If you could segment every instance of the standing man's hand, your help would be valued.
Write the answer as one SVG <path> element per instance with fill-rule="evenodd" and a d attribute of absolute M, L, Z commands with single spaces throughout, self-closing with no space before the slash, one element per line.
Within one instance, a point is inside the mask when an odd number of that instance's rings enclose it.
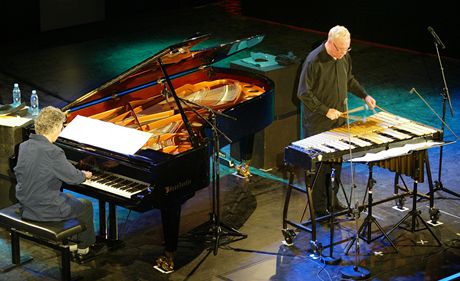
<path fill-rule="evenodd" d="M 327 117 L 332 120 L 335 120 L 338 119 L 341 115 L 343 113 L 335 109 L 331 108 L 330 108 L 327 113 L 326 116 Z"/>
<path fill-rule="evenodd" d="M 374 98 L 372 96 L 368 95 L 367 95 L 365 99 L 365 101 L 371 111 L 372 110 L 376 107 L 376 102 Z"/>

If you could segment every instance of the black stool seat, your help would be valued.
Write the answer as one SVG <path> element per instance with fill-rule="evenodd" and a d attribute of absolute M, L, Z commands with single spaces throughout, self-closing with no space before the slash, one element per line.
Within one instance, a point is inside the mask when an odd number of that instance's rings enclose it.
<path fill-rule="evenodd" d="M 61 280 L 67 281 L 71 280 L 70 261 L 70 252 L 68 244 L 70 238 L 86 229 L 85 225 L 80 223 L 77 219 L 72 219 L 56 222 L 40 222 L 23 219 L 20 211 L 20 204 L 16 204 L 0 210 L 0 226 L 8 229 L 10 233 L 12 265 L 1 269 L 3 273 L 32 260 L 32 258 L 26 257 L 21 257 L 20 250 L 20 238 L 26 239 L 51 248 L 60 251 L 61 255 Z"/>
<path fill-rule="evenodd" d="M 69 219 L 64 221 L 54 222 L 40 222 L 23 219 L 20 214 L 19 209 L 20 207 L 18 203 L 11 206 L 0 210 L 0 224 L 8 228 L 13 228 L 19 231 L 23 231 L 53 241 L 60 241 L 81 232 L 85 230 L 85 226 L 75 219 Z"/>

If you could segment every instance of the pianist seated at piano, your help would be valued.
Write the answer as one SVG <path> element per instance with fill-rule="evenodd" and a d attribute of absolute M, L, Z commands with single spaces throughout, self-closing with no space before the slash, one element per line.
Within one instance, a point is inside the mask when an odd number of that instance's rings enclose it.
<path fill-rule="evenodd" d="M 59 221 L 74 218 L 78 219 L 82 224 L 86 225 L 86 230 L 75 237 L 75 243 L 69 246 L 73 256 L 79 262 L 83 262 L 97 253 L 95 245 L 96 240 L 93 222 L 93 207 L 91 201 L 81 198 L 76 198 L 60 190 L 63 182 L 70 184 L 79 184 L 92 177 L 92 172 L 77 169 L 68 161 L 63 150 L 54 144 L 63 127 L 66 117 L 62 110 L 49 106 L 43 109 L 35 120 L 35 134 L 31 134 L 28 140 L 20 144 L 17 164 L 14 169 L 17 180 L 16 191 L 16 196 L 22 208 L 22 217 L 34 221 Z"/>
<path fill-rule="evenodd" d="M 306 138 L 346 124 L 347 96 L 349 91 L 367 103 L 368 107 L 372 109 L 377 105 L 373 97 L 369 95 L 354 76 L 352 72 L 352 60 L 350 54 L 351 35 L 346 27 L 338 25 L 329 30 L 327 40 L 310 52 L 305 60 L 299 80 L 297 96 L 302 103 L 301 112 L 302 120 L 301 137 Z M 313 190 L 313 199 L 315 211 L 318 216 L 326 215 L 331 207 L 327 205 L 328 189 L 332 168 L 335 168 L 335 177 L 334 196 L 337 195 L 341 169 L 341 162 L 323 166 L 320 171 Z M 346 209 L 335 197 L 335 205 L 331 208 L 336 211 Z"/>

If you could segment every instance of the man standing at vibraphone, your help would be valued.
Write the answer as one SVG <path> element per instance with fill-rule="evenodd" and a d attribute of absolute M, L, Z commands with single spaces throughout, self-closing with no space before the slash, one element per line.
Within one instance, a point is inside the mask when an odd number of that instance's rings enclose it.
<path fill-rule="evenodd" d="M 338 25 L 330 29 L 327 40 L 310 52 L 305 60 L 299 81 L 297 94 L 302 103 L 301 110 L 302 120 L 301 137 L 305 138 L 344 125 L 347 121 L 342 116 L 342 112 L 346 111 L 347 94 L 350 92 L 364 100 L 371 110 L 376 106 L 376 101 L 371 97 L 354 77 L 352 70 L 352 61 L 349 53 L 351 40 L 350 33 L 345 27 Z M 341 169 L 341 162 L 331 165 L 323 165 L 320 171 L 315 185 L 313 189 L 313 203 L 317 218 L 328 214 L 327 193 L 330 180 L 331 168 L 335 169 L 334 203 L 334 212 L 346 209 L 336 198 Z"/>

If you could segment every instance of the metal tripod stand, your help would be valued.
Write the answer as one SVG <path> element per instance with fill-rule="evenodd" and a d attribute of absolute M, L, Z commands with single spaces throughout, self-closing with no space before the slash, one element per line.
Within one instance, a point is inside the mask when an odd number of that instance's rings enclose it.
<path fill-rule="evenodd" d="M 216 120 L 216 116 L 213 111 L 211 112 L 212 134 L 213 143 L 212 148 L 212 211 L 210 215 L 211 231 L 214 236 L 214 244 L 213 251 L 214 255 L 217 255 L 219 246 L 221 245 L 221 237 L 226 236 L 235 236 L 240 238 L 232 241 L 240 240 L 244 239 L 248 236 L 240 232 L 234 228 L 226 225 L 221 221 L 220 216 L 220 165 L 219 152 L 220 148 L 219 143 L 219 131 L 217 127 Z"/>
<path fill-rule="evenodd" d="M 221 245 L 221 237 L 226 236 L 235 236 L 240 238 L 232 240 L 233 242 L 247 238 L 247 235 L 240 232 L 234 228 L 226 225 L 221 221 L 220 206 L 220 161 L 219 157 L 220 147 L 220 136 L 224 137 L 229 143 L 233 142 L 217 127 L 217 115 L 227 118 L 235 120 L 235 118 L 220 112 L 216 111 L 211 108 L 186 99 L 178 98 L 183 103 L 187 104 L 193 112 L 208 124 L 212 132 L 212 147 L 211 151 L 212 161 L 212 209 L 210 216 L 209 224 L 211 225 L 207 234 L 213 235 L 214 244 L 213 251 L 214 255 L 217 255 L 219 246 Z M 205 109 L 209 112 L 209 120 L 200 114 L 194 107 Z"/>
<path fill-rule="evenodd" d="M 373 187 L 376 181 L 373 178 L 373 167 L 374 163 L 369 161 L 368 165 L 369 169 L 369 176 L 367 186 L 368 202 L 367 207 L 368 205 L 368 213 L 366 217 L 358 230 L 358 232 L 347 245 L 345 249 L 345 252 L 347 255 L 353 243 L 357 242 L 357 239 L 362 239 L 368 243 L 368 244 L 377 239 L 383 237 L 387 239 L 396 252 L 398 252 L 397 248 L 392 241 L 384 231 L 380 224 L 375 218 L 372 213 L 373 197 Z M 372 224 L 375 224 L 378 228 L 381 234 L 381 235 L 372 238 Z"/>
<path fill-rule="evenodd" d="M 453 109 L 445 76 L 438 45 L 440 45 L 444 50 L 445 46 L 436 34 L 436 39 L 434 43 L 439 64 L 443 81 L 444 86 L 441 94 L 443 98 L 442 124 L 441 127 L 442 132 L 442 137 L 441 141 L 444 141 L 444 137 L 446 110 L 446 105 L 448 102 L 450 111 L 452 117 L 454 116 Z M 441 146 L 440 149 L 439 163 L 438 172 L 438 178 L 434 185 L 434 190 L 432 194 L 437 191 L 443 191 L 459 198 L 460 198 L 460 194 L 448 189 L 443 185 L 442 180 L 442 173 L 443 151 L 443 146 Z M 435 34 L 434 30 L 430 27 L 427 29 L 434 34 Z"/>
<path fill-rule="evenodd" d="M 418 180 L 414 180 L 413 186 L 412 197 L 412 209 L 396 224 L 390 230 L 387 234 L 388 236 L 405 221 L 409 218 L 411 218 L 411 227 L 407 230 L 413 232 L 422 230 L 427 229 L 437 242 L 440 247 L 442 244 L 438 238 L 430 228 L 425 220 L 421 217 L 420 212 L 416 207 L 418 192 Z M 417 150 L 413 152 L 415 157 L 415 163 L 417 163 L 420 157 L 421 152 Z M 422 222 L 425 228 L 416 229 L 416 225 L 418 224 L 418 220 Z M 419 169 L 418 165 L 415 165 L 414 169 L 414 175 L 419 174 Z"/>

